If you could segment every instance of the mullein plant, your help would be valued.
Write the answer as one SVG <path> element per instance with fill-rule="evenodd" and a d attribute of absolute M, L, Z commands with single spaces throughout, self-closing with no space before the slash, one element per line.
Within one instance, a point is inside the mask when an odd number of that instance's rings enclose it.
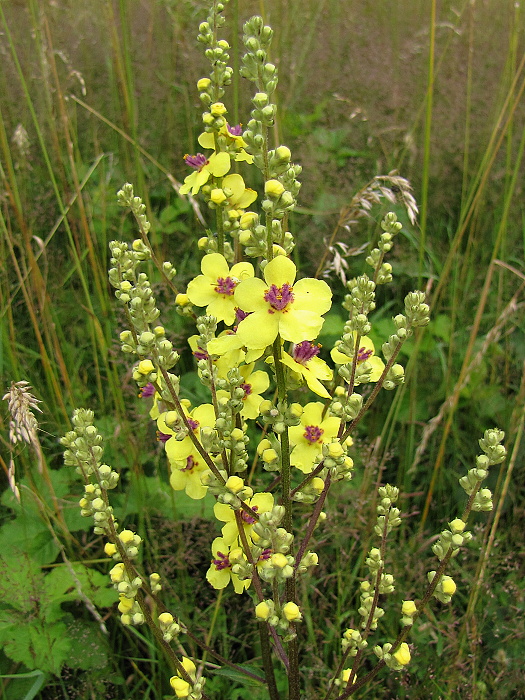
<path fill-rule="evenodd" d="M 333 296 L 326 281 L 301 276 L 290 256 L 295 243 L 287 222 L 297 200 L 301 167 L 292 163 L 287 146 L 269 147 L 276 111 L 277 68 L 267 58 L 273 31 L 256 15 L 245 24 L 241 75 L 256 85 L 252 111 L 245 128 L 230 124 L 223 96 L 232 79 L 227 42 L 219 37 L 225 2 L 213 2 L 207 21 L 200 23 L 199 36 L 212 70 L 196 84 L 204 107 L 200 152 L 184 157 L 190 171 L 180 193 L 202 196 L 214 218 L 208 235 L 200 239 L 201 271 L 174 300 L 178 312 L 195 322 L 196 332 L 189 340 L 202 384 L 209 390 L 209 402 L 194 407 L 181 393 L 177 365 L 179 358 L 162 324 L 150 282 L 140 266 L 151 258 L 174 291 L 175 267 L 156 260 L 147 236 L 150 228 L 143 203 L 128 183 L 118 193 L 118 203 L 132 212 L 141 236 L 131 243 L 112 241 L 109 278 L 127 320 L 127 328 L 120 333 L 121 349 L 134 359 L 133 377 L 144 396 L 152 397 L 151 417 L 156 423 L 172 488 L 193 499 L 215 496 L 214 512 L 222 532 L 212 543 L 207 579 L 216 590 L 231 585 L 235 593 L 252 597 L 254 625 L 258 627 L 264 679 L 220 656 L 166 609 L 161 597 L 162 581 L 157 571 L 145 575 L 137 565 L 142 538 L 115 522 L 108 493 L 118 485 L 119 475 L 102 460 L 102 442 L 91 411 L 79 408 L 73 416 L 74 429 L 63 438 L 66 465 L 74 465 L 86 484 L 80 506 L 83 514 L 94 519 L 94 532 L 106 538 L 105 553 L 116 561 L 109 574 L 118 595 L 118 607 L 123 625 L 149 625 L 174 672 L 170 680 L 175 698 L 207 698 L 202 664 L 184 651 L 184 637 L 237 672 L 265 682 L 270 700 L 279 698 L 274 672 L 275 659 L 287 673 L 290 700 L 302 697 L 300 667 L 309 664 L 301 655 L 301 627 L 305 606 L 298 593 L 298 580 L 318 564 L 314 531 L 326 516 L 323 509 L 330 490 L 353 478 L 352 435 L 381 390 L 393 390 L 404 381 L 404 369 L 397 360 L 401 348 L 416 329 L 429 323 L 429 308 L 420 290 L 406 295 L 404 312 L 393 317 L 393 331 L 378 355 L 370 338 L 377 286 L 391 282 L 392 266 L 385 260 L 402 226 L 392 212 L 383 218 L 378 242 L 365 259 L 372 272 L 348 281 L 344 307 L 349 314 L 340 338 L 323 360 L 317 340 Z M 407 640 L 412 626 L 433 597 L 447 604 L 457 588 L 446 571 L 449 562 L 472 537 L 466 528 L 471 511 L 492 509 L 491 492 L 482 486 L 490 467 L 504 460 L 503 433 L 493 428 L 479 441 L 483 453 L 460 483 L 469 498 L 460 516 L 452 520 L 432 548 L 439 561 L 428 574 L 428 585 L 419 600 L 395 600 L 395 580 L 387 568 L 387 542 L 401 521 L 396 486 L 380 486 L 375 527 L 376 542 L 366 556 L 366 577 L 361 583 L 357 628 L 342 630 L 340 662 L 316 697 L 344 700 L 372 679 L 384 667 L 398 671 L 409 665 L 411 654 Z M 399 632 L 395 640 L 381 640 L 381 618 L 389 601 L 399 608 Z M 236 165 L 259 169 L 264 184 L 260 195 L 247 186 Z M 297 505 L 310 516 L 299 530 L 293 513 Z M 302 385 L 312 398 L 305 403 L 295 400 Z"/>

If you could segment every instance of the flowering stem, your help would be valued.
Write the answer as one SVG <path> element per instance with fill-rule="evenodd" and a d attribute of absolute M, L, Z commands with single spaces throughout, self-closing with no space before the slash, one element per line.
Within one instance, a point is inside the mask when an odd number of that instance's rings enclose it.
<path fill-rule="evenodd" d="M 274 627 L 265 622 L 266 631 L 265 635 L 261 629 L 260 634 L 265 674 L 268 684 L 270 693 L 271 693 L 274 686 L 277 693 L 271 656 L 268 633 L 272 635 L 278 653 L 286 668 L 289 669 L 289 661 L 283 648 L 280 640 Z M 240 512 L 235 510 L 235 515 L 237 527 L 243 548 L 248 561 L 252 567 L 252 580 L 257 597 L 260 602 L 264 600 L 264 596 L 261 582 L 246 534 Z M 275 696 L 271 695 L 271 700 L 279 700 L 278 692 Z M 261 641 L 265 636 L 265 642 Z"/>
<path fill-rule="evenodd" d="M 370 395 L 358 414 L 346 429 L 340 439 L 342 443 L 348 438 L 353 430 L 361 420 L 374 401 L 378 394 L 390 369 L 393 365 L 398 354 L 404 342 L 402 339 L 396 347 L 392 355 L 388 361 L 379 379 Z"/>
<path fill-rule="evenodd" d="M 180 417 L 188 431 L 188 436 L 201 456 L 217 479 L 223 484 L 225 484 L 225 480 L 219 471 L 211 458 L 198 439 L 190 425 L 176 391 L 170 379 L 167 371 L 156 360 L 177 411 Z"/>
<path fill-rule="evenodd" d="M 313 511 L 308 523 L 306 533 L 300 545 L 295 559 L 294 570 L 296 571 L 303 557 L 314 530 L 323 507 L 329 489 L 331 484 L 331 477 L 329 472 L 326 478 L 323 489 L 316 503 Z"/>

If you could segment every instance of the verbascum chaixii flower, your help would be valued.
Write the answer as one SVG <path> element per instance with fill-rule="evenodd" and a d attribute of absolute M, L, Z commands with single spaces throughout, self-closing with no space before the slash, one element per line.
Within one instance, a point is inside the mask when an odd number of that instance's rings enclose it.
<path fill-rule="evenodd" d="M 238 325 L 237 336 L 247 348 L 251 348 L 271 345 L 279 334 L 285 340 L 296 343 L 306 340 L 313 340 L 319 333 L 324 321 L 322 317 L 330 308 L 332 293 L 325 281 L 306 278 L 295 282 L 296 266 L 290 259 L 283 256 L 278 256 L 267 264 L 264 270 L 264 281 L 256 277 L 243 280 L 235 289 L 235 302 L 241 309 L 250 314 Z"/>
<path fill-rule="evenodd" d="M 246 187 L 242 176 L 238 174 L 230 174 L 223 178 L 220 188 L 211 189 L 210 197 L 211 201 L 233 210 L 244 210 L 254 202 L 257 197 L 255 190 Z M 243 212 L 237 212 L 235 216 L 239 217 Z"/>
<path fill-rule="evenodd" d="M 245 262 L 239 262 L 230 269 L 224 256 L 219 253 L 212 253 L 204 256 L 201 262 L 201 270 L 203 274 L 198 276 L 189 283 L 187 290 L 187 294 L 191 302 L 197 306 L 206 306 L 206 314 L 215 316 L 218 321 L 223 321 L 228 325 L 232 325 L 236 319 L 234 294 L 237 287 L 242 280 L 253 277 L 254 269 L 251 263 Z"/>
<path fill-rule="evenodd" d="M 200 153 L 193 155 L 185 155 L 185 163 L 195 170 L 185 178 L 184 182 L 179 191 L 182 195 L 187 194 L 191 191 L 192 195 L 197 194 L 202 186 L 205 185 L 212 176 L 218 178 L 222 177 L 228 173 L 231 167 L 231 159 L 228 153 L 224 152 L 213 153 L 208 157 Z"/>
<path fill-rule="evenodd" d="M 369 381 L 374 382 L 378 381 L 385 367 L 384 363 L 379 357 L 374 354 L 375 350 L 372 340 L 366 336 L 360 336 L 359 347 L 357 358 L 358 365 L 367 362 L 371 365 L 371 371 Z M 339 351 L 336 345 L 331 352 L 331 356 L 334 362 L 340 365 L 347 364 L 352 362 L 352 358 Z M 357 335 L 354 331 L 354 341 Z"/>
<path fill-rule="evenodd" d="M 323 360 L 318 357 L 320 346 L 314 344 L 306 340 L 294 345 L 291 355 L 282 350 L 281 358 L 281 362 L 294 372 L 302 376 L 306 382 L 311 391 L 325 398 L 330 398 L 330 394 L 320 381 L 330 381 L 333 376 L 333 372 Z"/>
<path fill-rule="evenodd" d="M 195 447 L 190 437 L 186 436 L 183 440 L 176 440 L 173 432 L 166 423 L 167 413 L 162 413 L 157 420 L 158 429 L 161 434 L 168 437 L 165 442 L 165 449 L 169 460 L 171 472 L 170 477 L 170 484 L 175 491 L 184 490 L 190 498 L 197 500 L 203 498 L 207 492 L 207 487 L 202 484 L 201 478 L 208 469 L 206 463 Z M 198 438 L 202 427 L 213 427 L 215 423 L 215 412 L 212 404 L 202 404 L 186 415 L 191 428 Z"/>
<path fill-rule="evenodd" d="M 232 567 L 235 562 L 243 558 L 242 549 L 238 546 L 237 542 L 228 544 L 222 537 L 217 537 L 212 544 L 212 557 L 211 564 L 207 572 L 206 577 L 210 584 L 216 589 L 222 589 L 226 587 L 231 580 L 235 592 L 239 594 L 248 588 L 251 582 L 249 579 L 245 580 L 241 580 L 237 575 L 232 572 Z"/>
<path fill-rule="evenodd" d="M 221 360 L 226 357 L 231 357 L 232 361 L 237 357 L 242 357 L 248 365 L 249 364 L 260 358 L 266 349 L 265 345 L 248 349 L 245 347 L 243 339 L 236 335 L 238 326 L 234 326 L 231 330 L 229 329 L 224 332 L 218 337 L 208 342 L 207 347 L 208 352 L 213 356 L 218 356 Z M 237 323 L 239 323 L 248 315 L 237 307 L 236 312 Z M 231 366 L 238 365 L 240 361 Z"/>
<path fill-rule="evenodd" d="M 260 394 L 267 390 L 269 386 L 269 378 L 267 373 L 261 370 L 253 371 L 254 363 L 239 367 L 239 371 L 244 380 L 240 387 L 244 390 L 243 407 L 240 412 L 241 417 L 247 419 L 255 419 L 259 414 L 259 407 L 263 399 Z M 217 364 L 219 371 L 219 376 L 225 376 L 222 372 L 227 371 L 232 368 L 226 366 L 219 360 Z M 216 393 L 218 398 L 230 396 L 227 392 L 221 390 Z"/>
<path fill-rule="evenodd" d="M 220 148 L 232 154 L 235 161 L 244 161 L 250 164 L 253 163 L 253 156 L 249 154 L 244 150 L 247 144 L 242 137 L 242 129 L 241 125 L 232 126 L 226 123 L 220 130 L 217 136 Z M 213 133 L 204 132 L 199 136 L 198 141 L 202 148 L 215 149 L 215 137 Z"/>
<path fill-rule="evenodd" d="M 175 693 L 177 698 L 187 698 L 191 691 L 191 685 L 178 675 L 170 678 L 170 684 Z M 183 657 L 182 662 L 182 666 L 194 682 L 196 676 L 196 667 L 193 661 L 187 657 Z"/>
<path fill-rule="evenodd" d="M 322 454 L 322 444 L 329 443 L 337 436 L 340 424 L 340 419 L 333 416 L 323 417 L 324 406 L 320 401 L 306 404 L 302 413 L 300 425 L 289 427 L 290 442 L 294 447 L 290 456 L 291 464 L 305 473 L 311 473 L 316 456 Z"/>
<path fill-rule="evenodd" d="M 225 523 L 221 531 L 223 539 L 226 544 L 230 545 L 238 539 L 239 535 L 235 512 L 229 505 L 217 502 L 214 506 L 214 513 L 216 518 L 220 521 Z M 259 515 L 262 513 L 271 511 L 274 505 L 274 499 L 271 493 L 262 492 L 256 494 L 251 498 L 245 501 L 248 506 Z M 247 537 L 252 538 L 252 530 L 255 523 L 255 519 L 243 510 L 240 510 L 241 517 L 244 529 Z"/>

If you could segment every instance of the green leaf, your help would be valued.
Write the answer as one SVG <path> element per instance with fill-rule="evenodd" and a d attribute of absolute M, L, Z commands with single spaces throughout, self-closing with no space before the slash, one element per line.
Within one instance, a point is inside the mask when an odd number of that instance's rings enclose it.
<path fill-rule="evenodd" d="M 110 584 L 109 577 L 93 569 L 88 568 L 79 562 L 73 562 L 72 567 L 84 594 L 98 607 L 110 607 L 116 602 L 116 592 Z M 66 601 L 80 600 L 77 585 L 68 567 L 63 564 L 53 568 L 51 572 L 45 576 L 43 589 L 49 599 L 50 612 L 55 607 Z"/>
<path fill-rule="evenodd" d="M 245 685 L 257 687 L 262 687 L 264 683 L 256 680 L 228 667 L 224 667 L 216 670 L 214 670 L 214 675 L 223 676 L 229 678 L 238 683 Z M 239 664 L 239 667 L 244 669 L 252 673 L 263 676 L 259 668 L 254 667 L 244 664 L 243 665 Z"/>
<path fill-rule="evenodd" d="M 98 670 L 108 668 L 109 648 L 107 641 L 96 624 L 96 623 L 78 619 L 71 622 L 68 626 L 67 632 L 71 645 L 67 660 L 67 665 L 72 668 L 77 668 L 85 670 Z"/>
<path fill-rule="evenodd" d="M 31 670 L 38 669 L 58 675 L 62 665 L 69 655 L 70 641 L 67 636 L 67 626 L 62 622 L 51 624 L 43 624 L 39 618 L 26 617 L 18 613 L 16 621 L 12 616 L 7 620 L 6 610 L 0 611 L 0 641 L 3 645 L 3 652 L 17 663 L 22 663 Z"/>

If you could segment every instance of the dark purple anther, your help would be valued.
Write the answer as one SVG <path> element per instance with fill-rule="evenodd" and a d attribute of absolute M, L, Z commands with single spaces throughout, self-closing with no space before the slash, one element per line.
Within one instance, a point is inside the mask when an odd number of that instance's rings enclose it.
<path fill-rule="evenodd" d="M 304 438 L 312 444 L 318 442 L 321 438 L 324 432 L 325 431 L 317 426 L 312 425 L 310 426 L 306 426 L 304 434 Z"/>
<path fill-rule="evenodd" d="M 188 417 L 187 421 L 190 428 L 194 431 L 199 427 L 199 422 L 193 419 L 189 418 Z"/>
<path fill-rule="evenodd" d="M 237 286 L 238 282 L 230 277 L 223 278 L 222 276 L 217 279 L 217 284 L 214 288 L 214 291 L 220 294 L 231 296 L 234 294 L 235 287 Z"/>
<path fill-rule="evenodd" d="M 293 287 L 286 283 L 281 287 L 279 289 L 276 285 L 272 285 L 267 291 L 264 296 L 265 301 L 269 303 L 274 310 L 279 311 L 286 310 L 286 307 L 294 301 Z M 273 313 L 275 312 L 269 309 L 269 313 Z"/>
<path fill-rule="evenodd" d="M 217 558 L 211 560 L 212 565 L 214 565 L 217 570 L 222 570 L 231 566 L 229 560 L 228 555 L 226 555 L 221 552 L 217 552 Z"/>
<path fill-rule="evenodd" d="M 364 362 L 370 358 L 373 354 L 372 350 L 361 347 L 358 352 L 357 359 L 357 361 L 359 364 Z"/>
<path fill-rule="evenodd" d="M 243 389 L 245 393 L 245 397 L 251 394 L 252 392 L 252 388 L 251 384 L 244 383 L 239 386 Z"/>
<path fill-rule="evenodd" d="M 293 351 L 293 359 L 300 364 L 304 365 L 311 359 L 319 354 L 320 349 L 321 345 L 316 345 L 308 341 L 303 341 L 295 345 Z"/>
<path fill-rule="evenodd" d="M 157 440 L 160 442 L 164 443 L 168 441 L 172 436 L 172 435 L 161 433 L 163 432 L 157 431 Z"/>
<path fill-rule="evenodd" d="M 201 154 L 200 152 L 195 155 L 190 155 L 186 154 L 184 158 L 186 164 L 195 169 L 200 171 L 205 165 L 209 162 L 205 155 Z"/>

